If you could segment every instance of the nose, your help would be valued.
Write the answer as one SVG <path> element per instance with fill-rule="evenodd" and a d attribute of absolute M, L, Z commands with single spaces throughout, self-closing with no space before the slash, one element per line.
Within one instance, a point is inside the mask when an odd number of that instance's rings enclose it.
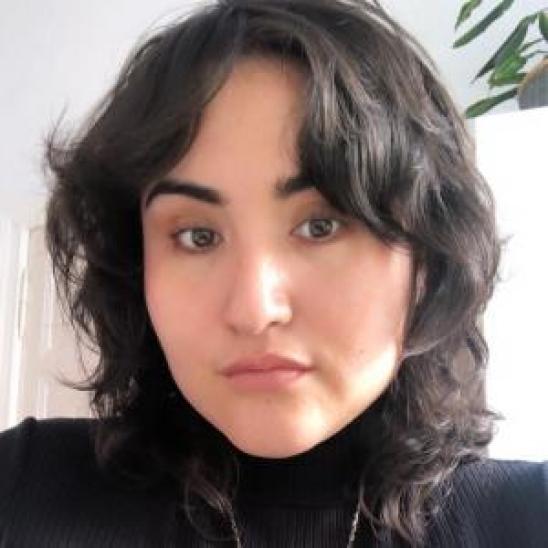
<path fill-rule="evenodd" d="M 280 261 L 276 261 L 271 258 L 258 257 L 248 258 L 244 261 L 241 261 L 236 265 L 229 289 L 225 311 L 225 319 L 230 329 L 238 334 L 253 335 L 259 335 L 273 325 L 284 325 L 292 320 L 292 310 L 288 292 L 288 276 Z"/>

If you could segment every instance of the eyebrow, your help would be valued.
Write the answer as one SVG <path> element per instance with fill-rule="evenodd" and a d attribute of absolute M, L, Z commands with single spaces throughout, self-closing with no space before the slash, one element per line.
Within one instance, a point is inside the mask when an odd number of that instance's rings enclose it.
<path fill-rule="evenodd" d="M 181 195 L 210 204 L 220 206 L 225 206 L 229 204 L 229 200 L 220 192 L 213 188 L 191 181 L 170 178 L 163 179 L 154 184 L 148 193 L 145 200 L 145 208 L 147 208 L 156 197 L 162 195 Z M 295 194 L 309 189 L 314 187 L 312 181 L 301 174 L 282 179 L 275 184 L 274 191 L 274 197 L 281 200 L 286 199 Z"/>

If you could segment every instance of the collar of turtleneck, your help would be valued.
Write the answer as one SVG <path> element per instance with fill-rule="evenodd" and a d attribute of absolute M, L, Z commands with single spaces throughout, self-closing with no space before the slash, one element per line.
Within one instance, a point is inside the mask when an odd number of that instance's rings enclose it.
<path fill-rule="evenodd" d="M 365 419 L 362 415 L 325 441 L 304 453 L 289 458 L 273 459 L 251 456 L 240 451 L 236 452 L 239 465 L 238 499 L 244 502 L 250 502 L 254 504 L 278 504 L 321 506 L 355 500 L 357 496 L 359 472 L 365 459 Z"/>

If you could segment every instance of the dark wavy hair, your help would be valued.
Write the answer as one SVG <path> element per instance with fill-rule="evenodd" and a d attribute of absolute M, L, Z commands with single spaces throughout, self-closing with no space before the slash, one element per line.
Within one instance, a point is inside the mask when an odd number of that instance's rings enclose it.
<path fill-rule="evenodd" d="M 235 460 L 226 439 L 192 409 L 173 381 L 148 315 L 144 297 L 140 201 L 143 190 L 170 170 L 183 157 L 195 138 L 204 108 L 222 86 L 236 62 L 246 55 L 273 56 L 299 64 L 306 76 L 305 116 L 298 139 L 300 167 L 330 204 L 359 220 L 385 243 L 403 243 L 411 247 L 414 265 L 412 301 L 407 318 L 402 366 L 392 384 L 364 415 L 375 450 L 364 451 L 361 478 L 365 486 L 361 510 L 371 525 L 412 545 L 421 544 L 426 532 L 425 515 L 436 510 L 435 495 L 460 463 L 482 457 L 493 434 L 495 415 L 486 408 L 482 389 L 488 353 L 478 322 L 496 283 L 500 249 L 491 194 L 475 165 L 473 145 L 460 116 L 436 74 L 434 65 L 420 45 L 375 3 L 362 0 L 218 0 L 153 33 L 132 52 L 117 81 L 80 130 L 68 136 L 56 125 L 46 140 L 46 161 L 51 173 L 51 193 L 47 213 L 47 241 L 61 298 L 80 339 L 97 350 L 97 362 L 82 383 L 71 386 L 92 392 L 91 407 L 98 420 L 94 446 L 101 468 L 138 486 L 152 486 L 164 481 L 178 484 L 188 501 L 191 493 L 223 513 L 229 508 L 235 482 Z"/>

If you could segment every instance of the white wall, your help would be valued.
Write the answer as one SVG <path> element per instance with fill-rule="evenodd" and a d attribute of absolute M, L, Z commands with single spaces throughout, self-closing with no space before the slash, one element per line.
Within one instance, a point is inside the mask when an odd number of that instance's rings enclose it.
<path fill-rule="evenodd" d="M 0 4 L 0 73 L 2 80 L 0 87 L 0 166 L 0 213 L 31 225 L 39 223 L 45 190 L 41 168 L 42 144 L 44 137 L 61 114 L 66 109 L 65 121 L 77 120 L 83 117 L 112 84 L 116 74 L 134 43 L 147 28 L 162 21 L 162 17 L 183 14 L 197 1 L 157 0 L 153 2 L 145 0 L 3 0 Z"/>
<path fill-rule="evenodd" d="M 548 384 L 548 356 L 546 352 L 548 297 L 548 218 L 546 214 L 548 191 L 546 172 L 546 129 L 548 125 L 548 107 L 519 112 L 505 113 L 477 119 L 476 126 L 478 165 L 494 192 L 498 210 L 497 215 L 502 236 L 509 239 L 502 256 L 501 280 L 484 317 L 484 328 L 491 356 L 487 379 L 487 398 L 490 406 L 503 414 L 507 419 L 499 424 L 499 431 L 490 448 L 493 456 L 509 458 L 518 455 L 522 458 L 541 460 L 548 459 L 548 399 L 545 394 Z"/>

